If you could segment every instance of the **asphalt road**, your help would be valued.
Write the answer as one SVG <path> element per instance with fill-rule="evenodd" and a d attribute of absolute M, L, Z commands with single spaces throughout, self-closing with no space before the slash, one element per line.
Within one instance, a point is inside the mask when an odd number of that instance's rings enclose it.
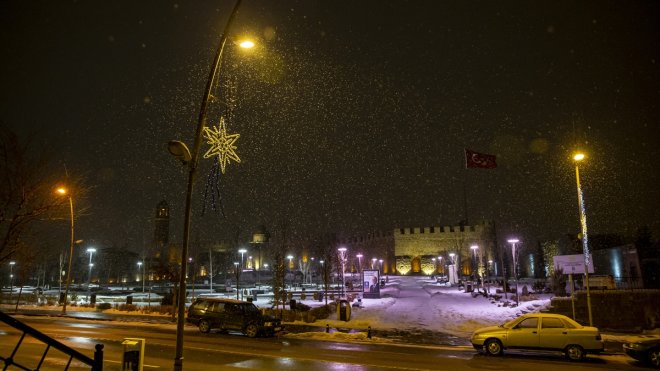
<path fill-rule="evenodd" d="M 558 354 L 542 354 L 509 352 L 502 357 L 487 357 L 464 345 L 451 345 L 447 346 L 376 343 L 348 343 L 296 338 L 286 336 L 250 339 L 238 333 L 221 334 L 217 333 L 200 334 L 195 327 L 187 326 L 185 330 L 184 366 L 186 370 L 211 370 L 240 369 L 263 370 L 385 370 L 397 369 L 416 370 L 460 370 L 477 369 L 500 370 L 554 370 L 561 367 L 562 371 L 581 370 L 629 370 L 641 366 L 623 354 L 589 356 L 585 362 L 575 363 L 567 361 Z M 127 337 L 146 338 L 145 369 L 172 369 L 175 343 L 175 326 L 171 324 L 138 324 L 134 322 L 81 320 L 68 318 L 18 316 L 19 319 L 91 357 L 96 343 L 105 344 L 104 370 L 121 370 L 123 347 L 120 343 Z M 26 338 L 20 348 L 16 358 L 23 359 L 36 365 L 45 347 L 33 339 Z M 3 324 L 0 327 L 0 355 L 4 357 L 11 353 L 20 336 L 19 332 Z M 48 357 L 43 370 L 62 370 L 65 360 L 61 357 Z M 84 369 L 74 364 L 73 369 Z"/>

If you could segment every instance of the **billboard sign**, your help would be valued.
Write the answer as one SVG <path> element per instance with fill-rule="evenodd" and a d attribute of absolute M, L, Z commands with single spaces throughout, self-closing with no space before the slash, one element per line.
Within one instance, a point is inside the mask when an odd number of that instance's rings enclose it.
<path fill-rule="evenodd" d="M 380 298 L 380 287 L 379 283 L 380 279 L 379 274 L 379 270 L 363 270 L 363 298 Z"/>
<path fill-rule="evenodd" d="M 554 256 L 553 259 L 555 270 L 562 269 L 564 274 L 585 274 L 585 256 L 582 254 L 578 254 L 576 255 L 566 255 Z M 588 274 L 594 273 L 593 260 L 590 254 Z"/>

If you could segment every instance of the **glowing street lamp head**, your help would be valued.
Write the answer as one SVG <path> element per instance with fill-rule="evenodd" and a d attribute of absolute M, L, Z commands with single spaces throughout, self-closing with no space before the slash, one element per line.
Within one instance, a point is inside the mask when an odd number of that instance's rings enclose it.
<path fill-rule="evenodd" d="M 360 259 L 364 256 L 361 254 L 357 254 L 356 257 Z"/>
<path fill-rule="evenodd" d="M 506 241 L 509 243 L 510 243 L 514 244 L 519 242 L 519 240 L 515 238 L 513 238 Z"/>
<path fill-rule="evenodd" d="M 241 248 L 243 249 L 239 249 L 238 252 L 242 254 L 246 253 L 247 251 L 248 250 Z"/>
<path fill-rule="evenodd" d="M 292 255 L 288 255 L 287 258 L 288 259 L 290 260 L 294 258 L 293 257 Z"/>
<path fill-rule="evenodd" d="M 62 195 L 68 194 L 67 193 L 67 189 L 63 187 L 60 187 L 56 189 L 56 192 Z"/>
<path fill-rule="evenodd" d="M 472 245 L 470 248 L 473 250 L 477 250 L 479 248 L 478 245 Z"/>
<path fill-rule="evenodd" d="M 96 251 L 96 249 L 92 247 L 89 248 L 88 247 L 86 251 L 89 253 L 95 253 Z"/>
<path fill-rule="evenodd" d="M 254 47 L 255 45 L 255 43 L 253 41 L 249 40 L 243 40 L 238 43 L 239 46 L 244 49 L 250 49 Z"/>
<path fill-rule="evenodd" d="M 348 251 L 347 250 L 347 248 L 345 247 L 341 247 L 337 249 L 339 250 L 338 251 L 343 253 L 344 252 Z"/>
<path fill-rule="evenodd" d="M 137 264 L 140 268 L 141 267 L 143 263 L 140 261 L 141 262 L 137 262 Z"/>
<path fill-rule="evenodd" d="M 585 158 L 585 154 L 580 152 L 574 154 L 573 159 L 576 161 L 581 161 Z"/>

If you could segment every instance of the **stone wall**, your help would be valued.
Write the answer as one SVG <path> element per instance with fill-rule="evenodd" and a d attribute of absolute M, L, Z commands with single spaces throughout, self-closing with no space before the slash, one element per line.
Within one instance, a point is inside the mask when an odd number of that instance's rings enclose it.
<path fill-rule="evenodd" d="M 600 329 L 631 330 L 653 329 L 660 327 L 660 290 L 590 290 L 593 324 Z M 579 291 L 575 297 L 576 321 L 584 325 L 589 325 L 586 295 L 586 291 Z M 558 297 L 551 300 L 550 312 L 562 314 L 572 318 L 572 310 L 570 297 Z"/>

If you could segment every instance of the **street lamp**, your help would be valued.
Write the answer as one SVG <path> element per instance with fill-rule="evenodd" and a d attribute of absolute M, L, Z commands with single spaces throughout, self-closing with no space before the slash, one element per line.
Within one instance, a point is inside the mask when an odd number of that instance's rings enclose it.
<path fill-rule="evenodd" d="M 379 277 L 381 273 L 384 273 L 383 264 L 383 259 L 379 259 Z"/>
<path fill-rule="evenodd" d="M 141 261 L 137 263 L 139 268 L 140 271 L 141 269 L 142 274 L 141 278 L 142 282 L 142 290 L 143 294 L 145 291 L 145 287 L 144 276 L 145 276 L 144 272 L 143 261 L 142 263 Z"/>
<path fill-rule="evenodd" d="M 342 247 L 338 248 L 338 254 L 341 266 L 342 266 L 342 286 L 341 290 L 342 296 L 344 295 L 345 283 L 345 272 L 346 256 L 347 248 L 345 247 Z"/>
<path fill-rule="evenodd" d="M 477 279 L 477 268 L 476 270 L 477 262 L 477 257 L 476 259 L 477 250 L 480 248 L 476 245 L 473 245 L 469 248 L 472 250 L 473 254 L 473 261 L 474 263 L 472 268 L 472 273 L 475 279 Z"/>
<path fill-rule="evenodd" d="M 181 255 L 181 273 L 179 279 L 179 289 L 177 305 L 177 311 L 178 315 L 177 322 L 175 356 L 173 369 L 179 371 L 183 370 L 183 338 L 185 322 L 186 277 L 186 258 L 188 254 L 191 215 L 192 211 L 192 196 L 203 133 L 206 126 L 207 109 L 212 99 L 212 89 L 217 85 L 224 47 L 227 40 L 229 31 L 241 4 L 241 0 L 237 0 L 232 11 L 229 16 L 222 35 L 210 70 L 200 108 L 192 152 L 181 141 L 170 141 L 168 148 L 172 154 L 176 156 L 184 163 L 188 165 L 188 177 L 184 217 L 184 226 Z M 254 44 L 244 44 L 243 47 L 250 47 Z"/>
<path fill-rule="evenodd" d="M 377 260 L 378 259 L 374 257 L 375 258 L 372 258 L 371 270 L 372 269 L 374 269 L 376 265 Z"/>
<path fill-rule="evenodd" d="M 456 254 L 454 253 L 449 253 L 450 260 L 449 269 L 449 281 L 452 285 L 453 284 L 457 282 L 456 273 L 455 258 Z"/>
<path fill-rule="evenodd" d="M 355 256 L 358 258 L 358 273 L 361 273 L 362 271 L 361 260 L 363 256 L 361 253 L 359 253 Z"/>
<path fill-rule="evenodd" d="M 15 261 L 11 261 L 9 262 L 10 270 L 10 295 L 9 299 L 11 302 L 11 298 L 13 291 L 13 267 L 16 263 Z"/>
<path fill-rule="evenodd" d="M 240 284 L 240 277 L 239 268 L 239 264 L 238 262 L 234 262 L 236 278 L 237 282 L 236 297 L 237 300 L 239 300 Z"/>
<path fill-rule="evenodd" d="M 583 250 L 585 266 L 585 276 L 586 290 L 589 325 L 593 326 L 592 310 L 591 306 L 589 276 L 590 254 L 588 243 L 587 223 L 586 216 L 586 211 L 584 202 L 584 198 L 581 186 L 579 172 L 579 162 L 585 159 L 585 155 L 582 153 L 576 153 L 573 158 L 575 162 L 575 168 L 576 180 L 578 199 L 580 220 L 582 237 Z"/>
<path fill-rule="evenodd" d="M 237 251 L 241 254 L 241 269 L 244 269 L 244 255 L 247 251 L 246 249 L 242 248 Z"/>
<path fill-rule="evenodd" d="M 69 288 L 71 279 L 72 267 L 72 259 L 75 240 L 74 239 L 74 213 L 72 197 L 66 188 L 60 187 L 55 191 L 61 195 L 66 195 L 68 198 L 70 209 L 70 248 L 67 275 L 66 285 L 63 303 L 62 315 L 66 315 L 66 310 L 68 295 Z"/>
<path fill-rule="evenodd" d="M 519 241 L 518 239 L 512 238 L 507 241 L 507 242 L 512 244 L 512 251 L 513 269 L 514 277 L 516 285 L 516 304 L 519 305 L 518 283 L 517 261 L 517 254 L 516 245 Z"/>
<path fill-rule="evenodd" d="M 91 280 L 93 264 L 92 261 L 92 256 L 95 251 L 96 253 L 96 248 L 89 248 L 85 251 L 90 254 L 89 264 L 88 283 L 88 287 L 87 300 L 89 303 L 89 296 L 91 292 Z"/>
<path fill-rule="evenodd" d="M 287 258 L 289 261 L 289 263 L 287 267 L 287 270 L 291 272 L 292 268 L 292 261 L 293 257 L 292 255 L 288 255 Z M 292 276 L 290 283 L 290 287 L 292 290 L 293 286 L 293 278 Z"/>
<path fill-rule="evenodd" d="M 438 256 L 437 260 L 438 262 L 438 266 L 439 268 L 443 268 L 442 273 L 443 275 L 444 273 L 444 269 L 442 263 L 443 256 L 442 258 L 442 256 Z M 435 272 L 438 273 L 440 272 Z"/>

